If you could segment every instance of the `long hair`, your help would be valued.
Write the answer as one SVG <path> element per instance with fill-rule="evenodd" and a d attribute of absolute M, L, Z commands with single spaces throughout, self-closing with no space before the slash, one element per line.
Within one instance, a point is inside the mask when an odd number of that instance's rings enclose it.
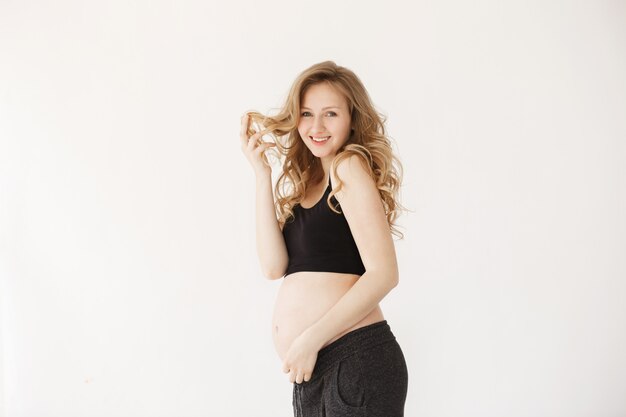
<path fill-rule="evenodd" d="M 293 214 L 293 207 L 302 201 L 309 185 L 318 183 L 325 178 L 320 159 L 313 155 L 302 140 L 297 127 L 300 119 L 302 101 L 307 88 L 320 83 L 327 83 L 342 95 L 347 101 L 353 128 L 350 137 L 338 151 L 332 162 L 333 172 L 339 182 L 329 195 L 326 202 L 335 213 L 339 213 L 331 203 L 331 198 L 342 186 L 342 181 L 337 175 L 336 167 L 338 162 L 352 155 L 356 155 L 362 158 L 377 186 L 385 211 L 391 233 L 403 239 L 403 234 L 397 230 L 395 223 L 400 211 L 405 209 L 399 202 L 399 194 L 403 173 L 402 165 L 398 157 L 393 154 L 391 141 L 386 134 L 385 127 L 386 117 L 376 111 L 367 91 L 358 77 L 350 70 L 329 60 L 313 65 L 299 74 L 291 87 L 285 103 L 275 116 L 268 116 L 255 111 L 248 112 L 251 122 L 248 128 L 248 135 L 261 131 L 260 144 L 264 135 L 270 135 L 276 144 L 275 148 L 264 151 L 265 155 L 274 150 L 278 151 L 277 157 L 282 163 L 282 171 L 274 188 L 276 213 L 281 230 L 286 222 Z M 255 130 L 251 127 L 255 124 L 259 127 Z M 264 155 L 265 164 L 270 164 Z"/>

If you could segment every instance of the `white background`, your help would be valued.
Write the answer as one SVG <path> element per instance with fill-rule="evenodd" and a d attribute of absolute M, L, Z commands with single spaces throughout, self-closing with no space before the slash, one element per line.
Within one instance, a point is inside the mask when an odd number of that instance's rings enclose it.
<path fill-rule="evenodd" d="M 262 277 L 254 246 L 254 175 L 239 147 L 240 116 L 249 109 L 269 113 L 280 106 L 298 72 L 328 58 L 355 71 L 365 84 L 378 110 L 388 116 L 387 128 L 405 168 L 401 202 L 412 210 L 398 220 L 406 239 L 396 241 L 401 283 L 382 301 L 383 312 L 404 351 L 410 371 L 406 416 L 437 417 L 626 416 L 626 121 L 626 3 L 619 1 L 421 1 L 417 2 L 169 1 L 0 1 L 0 372 L 1 417 L 291 416 L 292 389 L 271 341 L 271 310 L 281 280 L 269 281 Z"/>

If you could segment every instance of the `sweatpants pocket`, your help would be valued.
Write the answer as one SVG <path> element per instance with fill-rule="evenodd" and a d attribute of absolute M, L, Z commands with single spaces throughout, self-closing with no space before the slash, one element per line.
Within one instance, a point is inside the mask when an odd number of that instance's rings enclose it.
<path fill-rule="evenodd" d="M 341 415 L 358 416 L 364 416 L 367 405 L 367 383 L 362 370 L 360 357 L 358 352 L 336 363 L 331 380 L 331 404 L 335 405 L 342 410 L 350 412 Z"/>

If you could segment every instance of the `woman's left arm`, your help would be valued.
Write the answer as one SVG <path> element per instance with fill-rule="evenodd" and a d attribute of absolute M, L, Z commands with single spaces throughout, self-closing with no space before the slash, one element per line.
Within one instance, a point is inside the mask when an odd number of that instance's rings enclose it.
<path fill-rule="evenodd" d="M 317 321 L 309 327 L 293 341 L 283 360 L 282 371 L 289 374 L 290 382 L 309 381 L 317 359 L 318 352 L 326 342 L 357 323 L 370 313 L 392 288 L 397 285 L 399 280 L 398 268 L 394 245 L 382 202 L 374 180 L 370 177 L 361 159 L 357 156 L 350 156 L 337 164 L 337 172 L 343 183 L 342 189 L 335 194 L 347 221 L 365 267 L 366 271 L 348 291 L 340 298 L 338 302 Z M 333 183 L 337 183 L 337 178 L 331 178 Z"/>
<path fill-rule="evenodd" d="M 334 337 L 357 323 L 370 313 L 378 304 L 399 282 L 399 274 L 394 244 L 381 199 L 374 180 L 369 175 L 362 159 L 354 154 L 337 164 L 337 173 L 343 182 L 342 189 L 334 195 L 341 207 L 359 251 L 366 271 L 357 281 L 327 313 L 305 331 L 321 346 Z M 331 182 L 337 184 L 337 179 L 333 177 Z"/>

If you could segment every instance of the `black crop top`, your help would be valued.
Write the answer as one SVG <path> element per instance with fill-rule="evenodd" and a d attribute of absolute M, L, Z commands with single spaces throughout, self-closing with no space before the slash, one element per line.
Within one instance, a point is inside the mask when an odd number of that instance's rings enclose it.
<path fill-rule="evenodd" d="M 321 199 L 313 206 L 309 208 L 304 208 L 298 203 L 293 208 L 294 218 L 289 218 L 285 224 L 282 232 L 284 237 L 289 257 L 288 267 L 285 276 L 298 271 L 336 272 L 363 275 L 366 271 L 343 211 L 339 214 L 333 212 L 327 204 L 326 200 L 332 188 L 329 175 L 329 183 Z M 341 210 L 339 203 L 332 195 L 331 202 L 336 210 Z"/>

